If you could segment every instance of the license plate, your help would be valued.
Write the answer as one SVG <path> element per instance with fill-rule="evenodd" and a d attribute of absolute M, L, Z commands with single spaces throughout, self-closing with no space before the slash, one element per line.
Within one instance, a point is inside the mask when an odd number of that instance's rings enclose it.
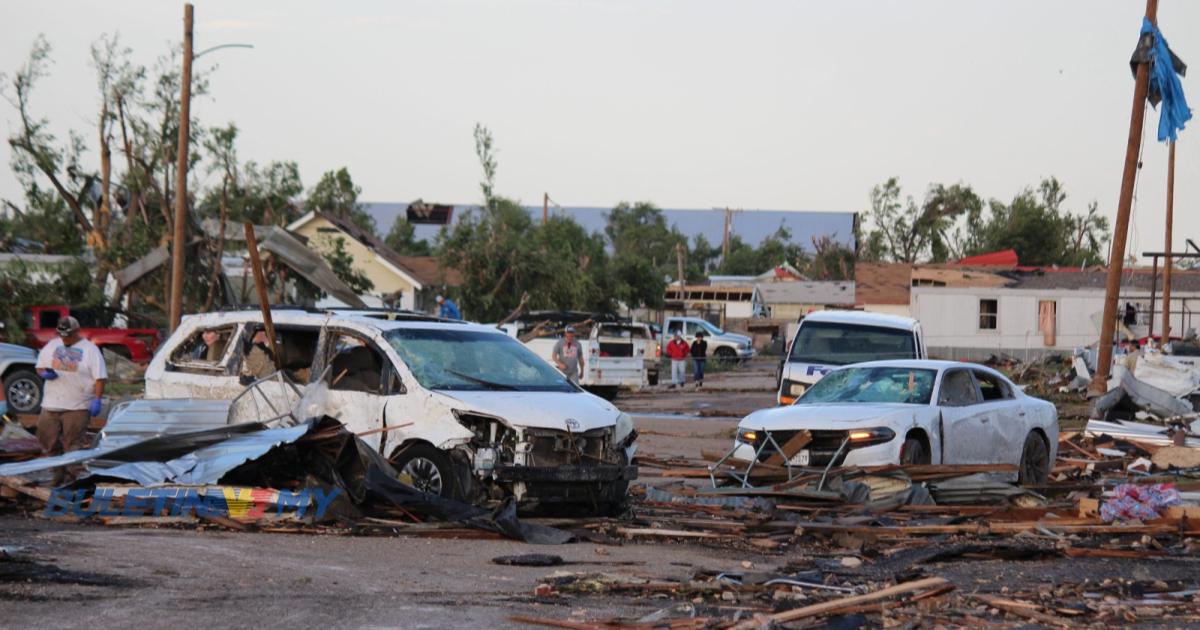
<path fill-rule="evenodd" d="M 810 463 L 810 451 L 806 449 L 800 451 L 790 459 L 789 464 L 795 466 L 808 466 Z"/>

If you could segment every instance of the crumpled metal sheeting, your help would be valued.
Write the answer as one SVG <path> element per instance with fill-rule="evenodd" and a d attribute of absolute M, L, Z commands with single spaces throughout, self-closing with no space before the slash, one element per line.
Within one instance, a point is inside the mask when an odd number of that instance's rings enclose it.
<path fill-rule="evenodd" d="M 222 427 L 228 424 L 230 400 L 182 399 L 140 399 L 123 403 L 112 410 L 100 436 L 100 444 L 132 444 L 154 437 L 174 434 L 189 433 Z"/>
<path fill-rule="evenodd" d="M 1118 386 L 1093 402 L 1092 418 L 1104 418 L 1109 410 L 1116 408 L 1126 399 L 1135 407 L 1162 418 L 1168 418 L 1193 414 L 1193 410 L 1191 404 L 1172 395 L 1168 392 L 1138 380 L 1123 366 L 1116 364 L 1113 368 L 1113 376 L 1118 382 Z"/>
<path fill-rule="evenodd" d="M 1174 444 L 1166 428 L 1162 425 L 1127 421 L 1115 421 L 1089 420 L 1083 434 L 1090 437 L 1097 437 L 1103 435 L 1108 435 L 1114 438 L 1156 445 L 1169 445 Z M 1185 446 L 1194 447 L 1200 447 L 1200 438 L 1188 437 L 1185 440 Z"/>
<path fill-rule="evenodd" d="M 647 486 L 645 500 L 649 502 L 661 503 L 724 507 L 733 509 L 754 510 L 773 514 L 775 506 L 774 502 L 761 497 L 729 496 L 685 496 L 666 491 L 652 486 Z"/>
<path fill-rule="evenodd" d="M 983 504 L 999 502 L 1008 502 L 1023 497 L 1028 497 L 1039 502 L 1045 502 L 1045 498 L 1038 494 L 1007 482 L 998 481 L 985 472 L 933 482 L 927 482 L 927 489 L 937 505 L 954 504 Z"/>
<path fill-rule="evenodd" d="M 307 433 L 313 425 L 311 421 L 291 427 L 266 429 L 234 437 L 165 462 L 135 462 L 99 469 L 89 466 L 89 470 L 104 477 L 126 479 L 144 486 L 168 483 L 187 485 L 205 485 L 217 483 L 225 474 L 244 463 L 257 458 L 279 445 L 294 442 Z"/>

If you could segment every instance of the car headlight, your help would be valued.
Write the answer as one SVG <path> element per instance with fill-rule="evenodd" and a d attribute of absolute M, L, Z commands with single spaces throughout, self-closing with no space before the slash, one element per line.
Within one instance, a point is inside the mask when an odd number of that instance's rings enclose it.
<path fill-rule="evenodd" d="M 894 431 L 886 427 L 876 427 L 872 428 L 855 430 L 850 431 L 848 435 L 851 447 L 860 447 L 885 443 L 894 439 L 895 435 Z"/>

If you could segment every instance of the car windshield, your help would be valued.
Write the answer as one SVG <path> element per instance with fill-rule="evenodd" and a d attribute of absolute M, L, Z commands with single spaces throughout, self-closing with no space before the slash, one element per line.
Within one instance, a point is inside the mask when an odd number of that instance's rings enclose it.
<path fill-rule="evenodd" d="M 793 404 L 864 403 L 901 403 L 925 405 L 930 402 L 936 370 L 898 367 L 851 367 L 829 372 Z"/>
<path fill-rule="evenodd" d="M 803 322 L 789 354 L 789 361 L 830 365 L 845 365 L 867 361 L 916 358 L 914 335 L 910 330 L 829 322 Z"/>
<path fill-rule="evenodd" d="M 437 390 L 575 392 L 580 390 L 565 379 L 559 372 L 519 342 L 499 332 L 463 330 L 411 328 L 388 331 L 384 336 L 401 357 L 421 386 L 431 390 Z"/>
<path fill-rule="evenodd" d="M 712 335 L 720 335 L 724 334 L 724 331 L 708 322 L 702 321 L 700 325 L 705 328 L 708 333 Z"/>

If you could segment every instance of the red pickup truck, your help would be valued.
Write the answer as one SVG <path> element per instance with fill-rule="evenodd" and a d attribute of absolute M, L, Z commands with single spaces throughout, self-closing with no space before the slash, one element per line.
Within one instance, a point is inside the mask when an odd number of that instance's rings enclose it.
<path fill-rule="evenodd" d="M 111 328 L 112 314 L 98 311 L 72 309 L 66 306 L 51 306 L 30 306 L 24 310 L 25 331 L 29 345 L 38 349 L 57 336 L 56 326 L 61 318 L 68 315 L 76 317 L 81 326 L 80 334 L 91 341 L 103 350 L 109 350 L 136 363 L 143 364 L 150 362 L 161 340 L 159 330 L 147 328 Z"/>

